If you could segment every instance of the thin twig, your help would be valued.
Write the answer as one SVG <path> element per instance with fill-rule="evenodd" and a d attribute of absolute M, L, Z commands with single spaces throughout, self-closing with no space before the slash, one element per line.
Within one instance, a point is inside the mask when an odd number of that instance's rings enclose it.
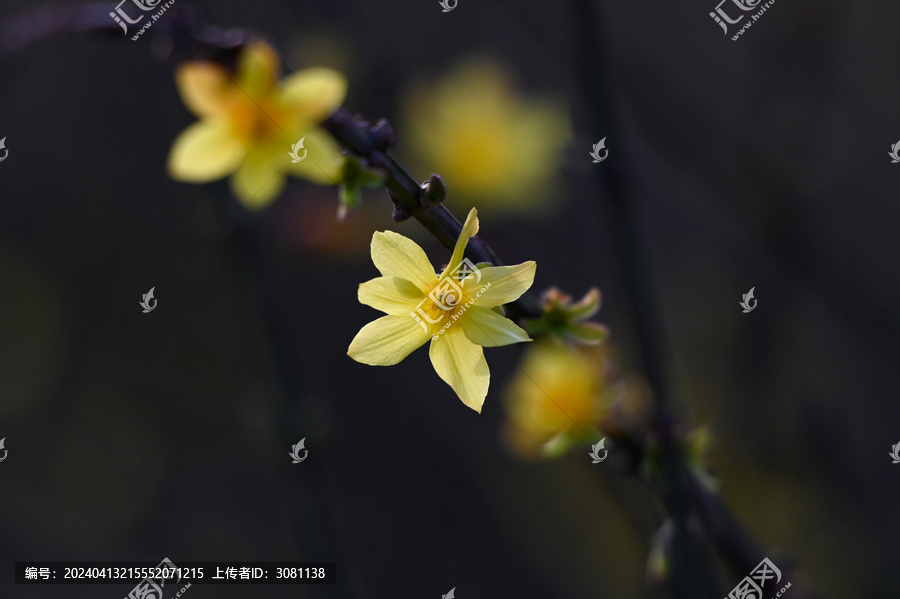
<path fill-rule="evenodd" d="M 596 174 L 616 223 L 617 241 L 621 253 L 627 292 L 632 310 L 645 372 L 656 401 L 652 424 L 659 446 L 663 498 L 675 524 L 673 555 L 673 590 L 676 597 L 688 599 L 720 597 L 718 580 L 710 557 L 699 543 L 701 538 L 710 542 L 738 576 L 747 576 L 765 556 L 760 544 L 749 535 L 718 495 L 706 488 L 689 469 L 679 437 L 671 394 L 667 387 L 663 354 L 666 338 L 652 275 L 652 267 L 642 240 L 643 234 L 636 203 L 627 180 L 622 150 L 618 150 Z M 603 64 L 604 48 L 596 30 L 600 21 L 596 3 L 591 0 L 572 0 L 579 32 L 575 48 L 583 87 L 591 110 L 591 125 L 596 134 L 618 139 L 605 91 L 609 88 Z M 811 599 L 817 595 L 799 580 L 793 580 L 791 591 L 804 599 Z M 702 526 L 700 537 L 693 529 L 696 519 Z M 785 571 L 785 576 L 793 572 L 793 563 Z"/>
<path fill-rule="evenodd" d="M 597 171 L 596 178 L 606 192 L 605 199 L 614 220 L 614 231 L 623 270 L 628 303 L 631 308 L 646 377 L 654 396 L 654 411 L 650 422 L 658 443 L 660 490 L 674 527 L 672 542 L 672 590 L 677 599 L 716 599 L 721 596 L 721 586 L 715 571 L 713 560 L 696 529 L 699 501 L 677 428 L 670 392 L 666 385 L 665 364 L 662 351 L 667 345 L 652 272 L 652 265 L 642 240 L 643 234 L 636 203 L 621 165 L 625 164 L 620 150 Z M 596 134 L 616 138 L 611 110 L 605 92 L 609 83 L 604 78 L 604 47 L 597 32 L 601 17 L 593 0 L 573 0 L 574 19 L 578 33 L 576 37 L 577 62 L 583 87 L 590 107 L 591 126 Z"/>

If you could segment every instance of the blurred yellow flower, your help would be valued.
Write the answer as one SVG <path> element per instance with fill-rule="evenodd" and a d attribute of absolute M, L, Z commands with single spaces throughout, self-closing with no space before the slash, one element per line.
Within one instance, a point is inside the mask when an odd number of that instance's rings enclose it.
<path fill-rule="evenodd" d="M 458 199 L 492 207 L 518 209 L 538 205 L 545 200 L 558 166 L 560 151 L 571 134 L 567 116 L 548 98 L 525 98 L 517 93 L 507 72 L 495 63 L 480 59 L 470 59 L 435 84 L 417 86 L 409 93 L 404 106 L 407 134 L 410 141 L 409 158 L 417 167 L 439 173 L 447 182 L 451 201 Z"/>
<path fill-rule="evenodd" d="M 201 120 L 186 129 L 174 142 L 168 161 L 169 174 L 176 180 L 202 184 L 230 175 L 233 192 L 249 208 L 262 208 L 270 203 L 282 192 L 288 173 L 326 186 L 340 183 L 343 160 L 339 145 L 318 125 L 343 103 L 348 85 L 343 75 L 330 69 L 314 68 L 300 71 L 279 82 L 279 56 L 267 43 L 257 42 L 244 47 L 239 55 L 235 73 L 214 62 L 192 61 L 184 63 L 176 69 L 176 82 L 184 104 Z M 289 154 L 295 144 L 302 139 L 306 159 L 294 162 Z"/>
<path fill-rule="evenodd" d="M 604 434 L 617 430 L 636 412 L 644 395 L 641 385 L 632 380 L 619 378 L 615 361 L 610 350 L 605 347 L 572 346 L 552 338 L 544 338 L 528 349 L 520 368 L 520 372 L 511 382 L 506 393 L 507 416 L 504 433 L 508 446 L 521 457 L 558 456 L 574 443 L 596 442 L 598 433 Z"/>
<path fill-rule="evenodd" d="M 479 229 L 476 209 L 471 209 L 448 265 L 440 275 L 436 273 L 423 249 L 410 239 L 391 231 L 374 233 L 371 246 L 373 262 L 383 276 L 359 285 L 358 301 L 388 314 L 364 326 L 350 344 L 348 355 L 360 363 L 384 366 L 396 364 L 430 339 L 430 358 L 437 374 L 451 386 L 465 405 L 480 413 L 489 386 L 490 374 L 482 348 L 501 346 L 530 340 L 525 330 L 491 309 L 516 300 L 532 285 L 536 268 L 533 260 L 514 266 L 478 267 L 462 257 L 468 241 Z"/>

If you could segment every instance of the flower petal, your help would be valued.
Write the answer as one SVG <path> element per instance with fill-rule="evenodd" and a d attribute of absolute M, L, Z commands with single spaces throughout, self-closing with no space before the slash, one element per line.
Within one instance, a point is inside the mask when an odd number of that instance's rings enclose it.
<path fill-rule="evenodd" d="M 348 348 L 348 355 L 358 362 L 370 365 L 385 366 L 397 364 L 413 351 L 428 341 L 431 335 L 407 315 L 389 315 L 380 318 L 364 326 L 355 337 Z"/>
<path fill-rule="evenodd" d="M 451 327 L 437 339 L 431 342 L 430 357 L 437 374 L 452 387 L 464 404 L 480 413 L 489 387 L 490 372 L 481 347 L 471 342 L 460 327 Z"/>
<path fill-rule="evenodd" d="M 198 117 L 224 117 L 227 112 L 227 108 L 231 101 L 236 88 L 223 67 L 215 63 L 202 61 L 192 61 L 181 64 L 175 71 L 176 84 L 181 97 L 187 108 Z"/>
<path fill-rule="evenodd" d="M 442 275 L 442 279 L 451 275 L 457 268 L 461 264 L 466 246 L 469 239 L 477 234 L 479 227 L 479 222 L 477 216 L 477 210 L 473 207 L 468 214 L 465 222 L 462 227 L 460 235 L 457 240 L 448 266 Z"/>
<path fill-rule="evenodd" d="M 494 347 L 508 345 L 521 342 L 531 341 L 527 333 L 509 319 L 504 317 L 489 309 L 478 305 L 474 305 L 468 308 L 460 322 L 460 326 L 470 341 L 484 347 Z"/>
<path fill-rule="evenodd" d="M 237 169 L 245 155 L 245 150 L 232 134 L 227 124 L 221 121 L 204 120 L 191 125 L 176 138 L 168 158 L 168 170 L 171 177 L 177 180 L 198 183 L 202 183 L 220 179 Z"/>
<path fill-rule="evenodd" d="M 264 42 L 257 42 L 248 45 L 242 50 L 239 56 L 235 81 L 240 90 L 250 98 L 256 100 L 266 95 L 276 84 L 279 73 L 279 56 L 270 45 Z"/>
<path fill-rule="evenodd" d="M 285 155 L 289 160 L 288 167 L 290 172 L 296 176 L 321 185 L 337 185 L 341 182 L 344 158 L 338 145 L 331 136 L 321 129 L 317 128 L 302 134 L 303 144 L 307 156 L 294 164 L 286 148 Z M 303 156 L 303 150 L 298 150 L 298 156 Z"/>
<path fill-rule="evenodd" d="M 291 106 L 299 117 L 318 124 L 341 106 L 345 98 L 348 84 L 345 76 L 339 72 L 328 68 L 310 68 L 292 74 L 283 81 L 283 90 L 282 101 Z"/>
<path fill-rule="evenodd" d="M 533 283 L 537 264 L 532 260 L 518 265 L 497 267 L 488 267 L 480 269 L 481 277 L 480 285 L 492 284 L 489 288 L 484 291 L 478 302 L 479 306 L 490 308 L 509 303 L 519 298 Z"/>
<path fill-rule="evenodd" d="M 252 209 L 261 209 L 270 204 L 283 190 L 285 186 L 285 164 L 268 152 L 255 152 L 247 155 L 246 159 L 231 179 L 232 190 L 245 206 Z"/>
<path fill-rule="evenodd" d="M 414 310 L 424 297 L 423 293 L 409 280 L 397 277 L 379 277 L 361 284 L 358 291 L 358 298 L 361 303 L 391 315 L 405 315 Z"/>
<path fill-rule="evenodd" d="M 374 232 L 371 247 L 372 261 L 384 277 L 398 277 L 406 279 L 412 282 L 424 293 L 430 293 L 436 283 L 438 278 L 433 267 L 423 249 L 413 241 L 392 231 Z"/>

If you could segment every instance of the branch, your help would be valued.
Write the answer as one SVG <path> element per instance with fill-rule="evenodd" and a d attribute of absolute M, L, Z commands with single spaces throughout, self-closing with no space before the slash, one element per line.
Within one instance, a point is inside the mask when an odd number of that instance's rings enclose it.
<path fill-rule="evenodd" d="M 673 591 L 676 598 L 717 597 L 718 582 L 706 551 L 691 532 L 691 519 L 696 516 L 702 525 L 704 536 L 738 576 L 747 576 L 765 556 L 760 544 L 748 533 L 720 497 L 704 486 L 689 468 L 677 430 L 677 423 L 665 374 L 666 366 L 662 353 L 666 337 L 652 274 L 652 266 L 642 240 L 642 230 L 637 211 L 637 200 L 632 194 L 627 174 L 620 166 L 625 163 L 611 156 L 605 163 L 606 169 L 596 171 L 598 182 L 607 193 L 606 199 L 615 220 L 619 249 L 625 269 L 624 276 L 646 376 L 656 401 L 652 425 L 658 437 L 664 500 L 675 525 L 673 577 Z M 586 97 L 591 108 L 591 125 L 596 135 L 615 136 L 615 126 L 605 92 L 609 85 L 604 76 L 604 49 L 596 30 L 601 18 L 593 0 L 571 0 L 577 28 L 576 59 Z M 812 599 L 817 596 L 801 581 L 793 580 L 791 590 L 800 599 Z M 785 568 L 785 575 L 794 571 L 794 565 Z M 642 459 L 642 455 L 635 455 L 631 461 Z"/>
<path fill-rule="evenodd" d="M 613 229 L 624 269 L 623 273 L 628 304 L 631 308 L 645 374 L 655 400 L 651 424 L 656 435 L 659 448 L 659 474 L 662 497 L 674 525 L 673 546 L 672 588 L 675 599 L 715 599 L 722 596 L 711 556 L 693 532 L 691 522 L 697 511 L 698 499 L 678 432 L 670 393 L 666 385 L 665 364 L 661 350 L 666 347 L 663 323 L 657 301 L 650 259 L 642 241 L 642 230 L 637 211 L 637 202 L 619 165 L 623 163 L 612 156 L 596 174 L 601 187 L 607 192 L 605 199 L 614 220 Z M 571 0 L 576 26 L 576 60 L 585 94 L 591 110 L 591 127 L 596 135 L 615 136 L 614 123 L 604 89 L 603 47 L 596 32 L 600 19 L 596 4 L 591 0 Z"/>

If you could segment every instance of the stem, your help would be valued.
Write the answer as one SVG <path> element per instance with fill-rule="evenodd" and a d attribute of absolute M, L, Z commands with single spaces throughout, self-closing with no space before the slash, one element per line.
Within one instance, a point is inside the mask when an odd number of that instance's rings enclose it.
<path fill-rule="evenodd" d="M 658 438 L 663 498 L 675 526 L 673 545 L 673 594 L 680 599 L 710 598 L 717 599 L 722 596 L 710 553 L 699 542 L 700 536 L 688 526 L 696 520 L 702 527 L 701 536 L 712 544 L 738 576 L 746 576 L 766 557 L 759 543 L 748 534 L 719 496 L 707 489 L 689 469 L 678 434 L 672 408 L 672 398 L 666 386 L 665 365 L 661 349 L 666 347 L 664 326 L 657 301 L 658 294 L 651 276 L 652 267 L 644 245 L 636 198 L 631 194 L 626 175 L 618 167 L 623 151 L 618 149 L 615 157 L 610 156 L 596 173 L 599 184 L 608 191 L 607 200 L 615 221 L 616 241 L 623 258 L 625 285 L 639 343 L 639 349 L 647 378 L 656 402 L 651 424 Z M 610 88 L 603 75 L 603 47 L 595 31 L 600 18 L 594 0 L 572 0 L 578 25 L 576 52 L 582 83 L 591 111 L 591 126 L 594 133 L 617 139 L 614 121 L 603 90 Z M 791 590 L 800 599 L 813 599 L 816 594 L 799 580 L 793 580 Z M 792 567 L 784 569 L 786 576 L 794 571 Z"/>
<path fill-rule="evenodd" d="M 722 595 L 711 555 L 692 526 L 698 506 L 696 491 L 676 428 L 676 419 L 672 412 L 672 399 L 666 386 L 665 363 L 661 350 L 666 346 L 663 322 L 656 300 L 658 296 L 652 276 L 652 266 L 644 244 L 637 202 L 617 165 L 625 162 L 610 158 L 596 171 L 599 182 L 608 192 L 606 199 L 615 223 L 616 241 L 621 261 L 627 297 L 626 304 L 632 306 L 632 313 L 645 374 L 655 400 L 651 425 L 657 437 L 662 496 L 674 524 L 672 581 L 673 595 L 679 599 L 717 599 Z M 603 90 L 607 88 L 603 79 L 602 48 L 595 31 L 599 17 L 594 0 L 573 0 L 578 31 L 576 49 L 581 78 L 591 111 L 591 127 L 595 134 L 616 138 L 611 111 Z M 615 153 L 621 157 L 621 149 Z"/>

